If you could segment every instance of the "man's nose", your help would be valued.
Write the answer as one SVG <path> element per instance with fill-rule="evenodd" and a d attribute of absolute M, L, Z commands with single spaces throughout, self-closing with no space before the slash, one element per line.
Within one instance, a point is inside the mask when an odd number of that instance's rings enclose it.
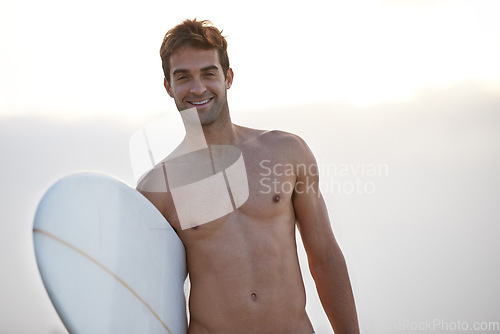
<path fill-rule="evenodd" d="M 200 78 L 195 78 L 192 82 L 192 86 L 190 92 L 196 95 L 201 95 L 205 92 L 206 88 L 205 84 L 203 82 Z"/>

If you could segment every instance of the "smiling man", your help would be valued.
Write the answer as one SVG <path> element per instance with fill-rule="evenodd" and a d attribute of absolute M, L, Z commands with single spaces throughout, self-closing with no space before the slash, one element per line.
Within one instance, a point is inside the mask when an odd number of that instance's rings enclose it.
<path fill-rule="evenodd" d="M 168 93 L 174 100 L 179 111 L 196 108 L 205 140 L 209 148 L 223 145 L 237 147 L 242 155 L 246 173 L 244 182 L 248 184 L 248 197 L 241 206 L 236 207 L 232 196 L 234 210 L 216 219 L 186 229 L 186 224 L 181 224 L 171 192 L 154 190 L 159 183 L 165 184 L 165 161 L 159 164 L 142 179 L 137 187 L 161 212 L 176 231 L 186 250 L 187 266 L 191 282 L 189 334 L 252 334 L 261 333 L 284 334 L 310 334 L 315 331 L 305 311 L 306 297 L 297 254 L 295 228 L 299 230 L 308 256 L 309 266 L 323 306 L 335 333 L 359 333 L 355 304 L 344 258 L 333 234 L 326 207 L 319 190 L 319 180 L 315 158 L 304 141 L 296 135 L 279 131 L 265 131 L 243 127 L 232 123 L 227 100 L 227 90 L 231 87 L 234 74 L 229 65 L 226 41 L 219 30 L 206 21 L 187 20 L 166 33 L 160 52 L 165 78 L 164 84 Z M 268 174 L 272 166 L 294 166 L 285 173 Z M 264 175 L 274 183 L 272 189 L 261 182 Z M 229 193 L 228 176 L 224 173 Z"/>

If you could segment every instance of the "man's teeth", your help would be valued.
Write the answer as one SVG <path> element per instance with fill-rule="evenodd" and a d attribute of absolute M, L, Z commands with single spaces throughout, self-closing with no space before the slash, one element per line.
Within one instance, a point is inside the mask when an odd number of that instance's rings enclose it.
<path fill-rule="evenodd" d="M 196 105 L 201 105 L 209 102 L 210 100 L 211 99 L 207 99 L 205 100 L 197 102 L 193 101 L 190 103 Z"/>

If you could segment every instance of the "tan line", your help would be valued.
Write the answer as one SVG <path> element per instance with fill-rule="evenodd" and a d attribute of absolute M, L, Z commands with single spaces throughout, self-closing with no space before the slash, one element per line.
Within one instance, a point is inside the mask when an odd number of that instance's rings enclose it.
<path fill-rule="evenodd" d="M 126 288 L 138 299 L 145 305 L 163 326 L 170 334 L 172 333 L 165 323 L 161 320 L 154 310 L 138 295 L 133 289 L 120 278 L 110 270 L 102 264 L 92 257 L 76 247 L 69 243 L 45 231 L 41 230 L 37 228 L 33 228 L 33 232 L 39 233 L 49 237 L 72 249 L 85 257 L 100 267 L 122 284 Z"/>

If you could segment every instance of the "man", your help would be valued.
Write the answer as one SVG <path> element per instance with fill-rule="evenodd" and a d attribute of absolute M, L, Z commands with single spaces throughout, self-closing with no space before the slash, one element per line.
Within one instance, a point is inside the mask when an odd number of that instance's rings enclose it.
<path fill-rule="evenodd" d="M 336 334 L 359 332 L 355 305 L 344 257 L 333 235 L 326 207 L 319 191 L 319 182 L 315 158 L 304 141 L 295 135 L 279 131 L 262 131 L 232 124 L 227 101 L 227 90 L 231 87 L 234 75 L 227 56 L 227 44 L 219 30 L 206 21 L 187 20 L 166 33 L 160 52 L 165 76 L 164 84 L 168 93 L 174 100 L 179 111 L 196 108 L 206 142 L 211 147 L 226 145 L 237 147 L 243 156 L 248 186 L 248 197 L 244 203 L 227 214 L 208 222 L 202 222 L 189 227 L 182 223 L 171 191 L 154 191 L 158 183 L 165 183 L 164 174 L 171 183 L 165 161 L 154 168 L 139 182 L 138 189 L 158 208 L 175 230 L 185 247 L 191 286 L 189 302 L 190 317 L 189 334 L 251 334 L 262 333 L 285 334 L 312 334 L 314 330 L 305 310 L 306 296 L 296 251 L 295 226 L 299 229 L 308 257 L 309 266 L 323 306 Z M 272 183 L 262 182 L 263 175 L 271 179 Z M 189 168 L 184 162 L 178 166 Z"/>

